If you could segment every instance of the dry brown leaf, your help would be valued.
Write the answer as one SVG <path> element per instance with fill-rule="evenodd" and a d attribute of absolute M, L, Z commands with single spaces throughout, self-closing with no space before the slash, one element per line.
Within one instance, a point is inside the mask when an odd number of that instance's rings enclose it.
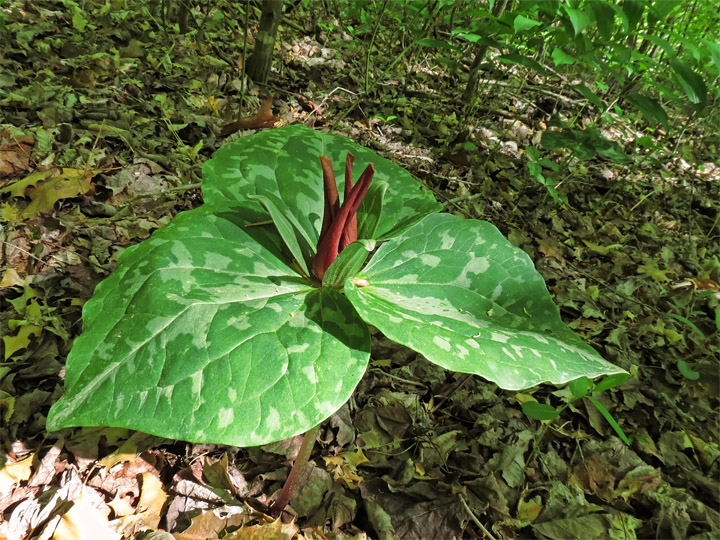
<path fill-rule="evenodd" d="M 36 171 L 25 178 L 0 190 L 0 193 L 8 193 L 13 197 L 27 196 L 31 198 L 31 202 L 22 212 L 23 218 L 34 218 L 44 212 L 52 210 L 54 204 L 61 199 L 72 198 L 89 193 L 94 189 L 90 181 L 96 171 L 68 168 L 54 168 L 43 171 Z"/>
<path fill-rule="evenodd" d="M 34 145 L 35 141 L 32 136 L 22 136 L 13 138 L 0 146 L 0 178 L 7 176 L 15 176 L 28 169 L 30 164 L 30 148 Z M 7 132 L 0 132 L 0 136 L 4 140 L 10 139 Z"/>
<path fill-rule="evenodd" d="M 564 265 L 565 261 L 562 254 L 562 248 L 555 239 L 547 237 L 549 238 L 544 238 L 539 241 L 538 249 L 545 257 L 549 258 L 553 258 L 559 261 Z"/>
<path fill-rule="evenodd" d="M 218 537 L 219 533 L 228 528 L 242 526 L 250 517 L 250 513 L 246 514 L 242 512 L 227 515 L 223 515 L 218 509 L 210 509 L 208 510 L 202 510 L 200 514 L 192 518 L 191 525 L 184 531 L 180 533 L 173 533 L 177 540 L 203 540 Z"/>
<path fill-rule="evenodd" d="M 225 137 L 241 130 L 267 128 L 271 127 L 281 119 L 273 115 L 272 108 L 273 98 L 269 97 L 263 101 L 257 113 L 253 116 L 241 119 L 238 121 L 224 126 L 219 136 Z"/>
<path fill-rule="evenodd" d="M 612 464 L 597 456 L 591 456 L 583 462 L 579 463 L 573 468 L 568 482 L 578 484 L 587 494 L 594 494 L 607 502 L 615 498 L 616 469 Z"/>

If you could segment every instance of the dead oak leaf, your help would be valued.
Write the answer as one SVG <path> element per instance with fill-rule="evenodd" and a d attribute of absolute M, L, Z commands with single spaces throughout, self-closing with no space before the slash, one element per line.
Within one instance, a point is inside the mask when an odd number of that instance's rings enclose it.
<path fill-rule="evenodd" d="M 615 497 L 615 492 L 614 490 L 617 470 L 614 466 L 598 456 L 591 456 L 583 462 L 579 463 L 573 467 L 568 483 L 580 486 L 586 494 L 594 494 L 606 501 L 612 501 Z"/>
<path fill-rule="evenodd" d="M 32 200 L 22 212 L 22 217 L 28 219 L 36 217 L 43 213 L 51 210 L 56 202 L 63 199 L 72 198 L 87 194 L 93 191 L 91 180 L 96 171 L 68 168 L 55 168 L 42 171 L 36 171 L 23 179 L 4 188 L 0 189 L 0 194 L 7 193 L 14 197 L 28 197 Z"/>

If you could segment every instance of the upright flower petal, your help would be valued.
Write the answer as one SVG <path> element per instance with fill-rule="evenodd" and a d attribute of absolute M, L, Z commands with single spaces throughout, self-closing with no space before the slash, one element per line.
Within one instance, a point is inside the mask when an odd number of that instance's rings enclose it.
<path fill-rule="evenodd" d="M 320 156 L 320 159 L 323 172 L 324 202 L 324 210 L 323 219 L 320 236 L 320 240 L 325 235 L 332 222 L 339 212 L 339 196 L 331 160 L 326 156 Z"/>
<path fill-rule="evenodd" d="M 329 265 L 335 260 L 342 249 L 357 239 L 356 212 L 374 176 L 374 164 L 369 164 L 356 184 L 350 188 L 346 188 L 346 197 L 336 215 L 327 220 L 327 209 L 333 207 L 332 200 L 332 193 L 328 180 L 333 175 L 330 159 L 321 157 L 324 172 L 326 213 L 323 218 L 323 229 L 326 222 L 330 221 L 329 227 L 321 233 L 316 252 L 312 265 L 313 273 L 321 281 Z M 348 172 L 352 167 L 353 158 L 349 155 L 346 164 L 346 183 L 349 177 Z M 337 195 L 337 185 L 333 191 Z M 355 225 L 352 230 L 353 217 Z"/>
<path fill-rule="evenodd" d="M 357 239 L 357 218 L 356 214 L 352 214 L 349 221 L 346 225 L 341 239 L 340 250 L 341 251 L 351 243 Z M 349 151 L 346 160 L 344 195 L 344 200 L 348 199 L 351 190 L 353 186 L 352 173 L 352 169 L 354 161 L 354 155 Z"/>

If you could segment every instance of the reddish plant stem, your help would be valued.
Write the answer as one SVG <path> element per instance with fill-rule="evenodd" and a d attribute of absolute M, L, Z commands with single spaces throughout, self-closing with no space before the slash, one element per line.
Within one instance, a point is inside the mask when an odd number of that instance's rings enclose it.
<path fill-rule="evenodd" d="M 308 461 L 315 443 L 319 431 L 320 425 L 318 424 L 305 433 L 299 450 L 287 479 L 278 498 L 275 500 L 270 509 L 271 515 L 278 518 L 290 500 L 297 487 L 298 487 L 307 468 Z"/>

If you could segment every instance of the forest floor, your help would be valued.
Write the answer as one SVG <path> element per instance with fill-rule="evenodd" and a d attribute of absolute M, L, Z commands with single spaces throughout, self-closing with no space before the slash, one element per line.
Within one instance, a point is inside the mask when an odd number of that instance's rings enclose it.
<path fill-rule="evenodd" d="M 220 18 L 208 17 L 183 36 L 142 14 L 96 6 L 96 13 L 70 16 L 60 3 L 47 1 L 26 12 L 19 1 L 4 7 L 6 40 L 0 47 L 0 296 L 2 442 L 0 481 L 0 538 L 89 538 L 369 538 L 716 538 L 720 535 L 719 366 L 719 252 L 720 168 L 716 162 L 720 138 L 702 123 L 691 122 L 683 132 L 659 142 L 667 150 L 654 153 L 629 145 L 628 123 L 602 127 L 604 135 L 620 143 L 632 160 L 620 164 L 598 157 L 584 161 L 556 151 L 558 199 L 529 175 L 524 146 L 536 145 L 554 113 L 568 116 L 592 114 L 559 84 L 535 81 L 517 67 L 499 66 L 481 85 L 479 104 L 469 108 L 457 98 L 466 74 L 447 72 L 420 53 L 407 58 L 364 94 L 365 54 L 343 31 L 305 34 L 289 25 L 283 28 L 269 85 L 248 90 L 249 106 L 240 111 L 242 44 Z M 256 132 L 251 128 L 220 138 L 222 127 L 255 113 L 269 96 L 278 126 L 299 123 L 345 135 L 407 169 L 436 195 L 448 213 L 490 221 L 534 260 L 568 325 L 609 360 L 632 374 L 624 385 L 594 395 L 631 440 L 627 445 L 589 399 L 572 403 L 557 420 L 541 422 L 525 416 L 520 403 L 528 396 L 559 407 L 569 400 L 568 390 L 542 386 L 523 393 L 504 391 L 479 377 L 449 372 L 375 334 L 370 368 L 349 402 L 323 424 L 309 471 L 284 520 L 273 520 L 261 511 L 281 489 L 300 438 L 252 449 L 172 441 L 123 429 L 44 430 L 47 411 L 63 392 L 63 362 L 81 327 L 81 309 L 124 249 L 147 238 L 179 212 L 201 205 L 202 164 L 224 143 Z"/>

